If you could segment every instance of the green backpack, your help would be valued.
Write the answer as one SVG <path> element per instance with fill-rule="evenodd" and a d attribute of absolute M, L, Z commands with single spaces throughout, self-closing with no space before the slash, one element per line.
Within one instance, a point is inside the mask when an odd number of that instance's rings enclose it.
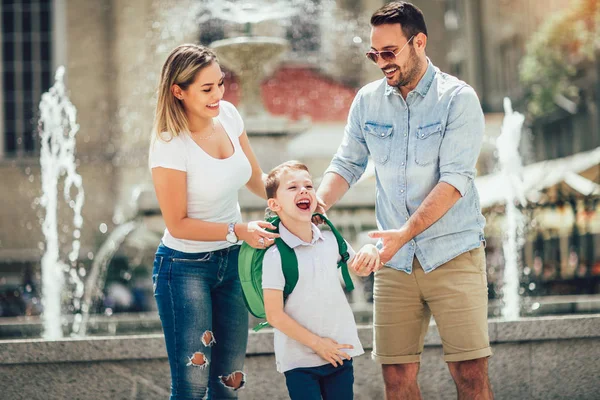
<path fill-rule="evenodd" d="M 243 242 L 240 251 L 238 265 L 239 275 L 246 305 L 251 314 L 258 318 L 266 318 L 262 286 L 262 275 L 263 259 L 267 249 L 256 249 Z M 298 280 L 298 263 L 295 251 L 291 248 L 280 238 L 276 238 L 275 243 L 281 256 L 282 268 L 285 279 L 285 285 L 283 290 L 284 302 L 294 289 Z M 349 258 L 346 242 L 330 221 L 321 214 L 314 214 L 321 217 L 331 229 L 336 239 L 341 259 L 337 264 L 341 270 L 346 290 L 351 291 L 354 287 L 348 271 L 347 262 Z M 277 228 L 272 232 L 279 232 L 280 217 L 271 217 L 266 220 Z M 255 327 L 253 331 L 257 331 L 269 325 L 268 322 L 262 322 Z"/>

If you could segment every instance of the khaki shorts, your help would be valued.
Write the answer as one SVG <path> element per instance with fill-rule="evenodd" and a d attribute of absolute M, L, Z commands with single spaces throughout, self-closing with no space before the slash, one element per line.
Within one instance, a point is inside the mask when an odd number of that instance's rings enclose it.
<path fill-rule="evenodd" d="M 387 267 L 376 272 L 374 286 L 374 340 L 372 358 L 382 364 L 398 364 L 420 362 L 420 356 L 424 347 L 424 340 L 432 313 L 436 322 L 442 341 L 445 362 L 456 362 L 486 357 L 493 355 L 489 343 L 487 316 L 488 310 L 488 295 L 484 246 L 464 253 L 426 274 L 415 256 L 413 263 L 413 270 L 410 274 Z"/>

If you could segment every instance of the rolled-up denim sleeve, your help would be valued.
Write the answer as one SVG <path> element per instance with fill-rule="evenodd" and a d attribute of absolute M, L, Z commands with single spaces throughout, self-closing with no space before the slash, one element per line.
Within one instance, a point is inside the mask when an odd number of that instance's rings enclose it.
<path fill-rule="evenodd" d="M 482 144 L 485 126 L 484 115 L 477 95 L 471 87 L 465 85 L 455 94 L 450 106 L 445 132 L 440 148 L 439 163 L 440 177 L 438 182 L 445 182 L 456 188 L 462 196 L 466 195 L 476 174 L 476 165 Z"/>
<path fill-rule="evenodd" d="M 362 132 L 360 120 L 360 102 L 361 93 L 359 92 L 355 98 L 351 106 L 346 126 L 345 127 L 343 139 L 338 149 L 325 173 L 331 172 L 336 173 L 345 179 L 351 187 L 361 177 L 364 172 L 367 165 L 369 152 Z"/>

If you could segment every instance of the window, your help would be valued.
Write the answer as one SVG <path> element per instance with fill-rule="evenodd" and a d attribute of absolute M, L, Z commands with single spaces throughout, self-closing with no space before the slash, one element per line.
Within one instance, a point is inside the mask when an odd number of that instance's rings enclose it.
<path fill-rule="evenodd" d="M 1 11 L 1 83 L 2 111 L 0 155 L 11 157 L 37 153 L 39 147 L 37 140 L 37 110 L 41 96 L 52 84 L 53 66 L 52 62 L 53 48 L 52 34 L 53 10 L 52 0 L 30 0 L 26 2 L 18 0 L 3 0 Z"/>

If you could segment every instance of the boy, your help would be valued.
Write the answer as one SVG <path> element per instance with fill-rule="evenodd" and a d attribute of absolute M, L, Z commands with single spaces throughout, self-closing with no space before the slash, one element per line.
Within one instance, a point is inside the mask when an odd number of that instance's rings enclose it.
<path fill-rule="evenodd" d="M 285 280 L 281 267 L 281 258 L 277 247 L 273 246 L 266 252 L 263 262 L 263 279 L 262 283 L 267 321 L 275 328 L 274 345 L 278 371 L 284 373 L 289 394 L 292 400 L 333 399 L 348 400 L 353 398 L 353 375 L 352 358 L 364 353 L 359 339 L 353 314 L 340 283 L 337 265 L 339 258 L 338 245 L 332 232 L 327 231 L 321 232 L 311 221 L 318 204 L 311 177 L 306 166 L 296 161 L 290 161 L 275 167 L 268 175 L 266 186 L 269 208 L 278 215 L 281 221 L 279 227 L 280 238 L 295 251 L 298 261 L 299 278 L 295 288 L 284 304 L 283 291 Z M 358 272 L 363 274 L 377 265 L 379 257 L 376 247 L 368 244 L 354 258 L 354 251 L 348 246 L 351 262 L 358 258 L 366 270 Z"/>

